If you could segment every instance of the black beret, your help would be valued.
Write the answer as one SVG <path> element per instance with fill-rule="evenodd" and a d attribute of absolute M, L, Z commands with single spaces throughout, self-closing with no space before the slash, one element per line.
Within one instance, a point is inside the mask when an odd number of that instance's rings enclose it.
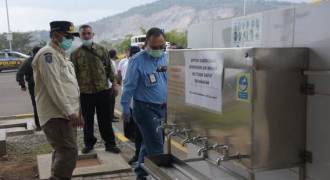
<path fill-rule="evenodd" d="M 74 26 L 72 22 L 66 21 L 52 21 L 50 24 L 51 32 L 56 31 L 63 31 L 73 35 L 79 37 L 79 33 L 74 30 Z"/>
<path fill-rule="evenodd" d="M 110 58 L 112 58 L 116 57 L 116 53 L 117 54 L 115 50 L 110 50 L 109 53 Z"/>
<path fill-rule="evenodd" d="M 131 46 L 129 50 L 129 51 L 131 54 L 135 54 L 139 52 L 140 52 L 140 48 L 137 46 Z"/>

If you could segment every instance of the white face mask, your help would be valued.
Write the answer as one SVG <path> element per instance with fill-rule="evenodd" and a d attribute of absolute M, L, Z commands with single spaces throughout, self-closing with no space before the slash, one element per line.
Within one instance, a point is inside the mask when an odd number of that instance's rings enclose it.
<path fill-rule="evenodd" d="M 86 40 L 82 40 L 83 45 L 88 45 L 92 43 L 93 41 L 93 37 L 92 39 Z"/>

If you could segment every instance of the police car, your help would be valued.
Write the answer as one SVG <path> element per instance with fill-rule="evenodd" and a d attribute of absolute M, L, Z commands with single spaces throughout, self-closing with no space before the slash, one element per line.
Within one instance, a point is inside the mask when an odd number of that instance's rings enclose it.
<path fill-rule="evenodd" d="M 22 62 L 26 59 L 30 57 L 30 56 L 17 52 L 7 50 L 3 50 L 5 51 L 0 52 L 0 72 L 4 70 L 18 69 Z"/>

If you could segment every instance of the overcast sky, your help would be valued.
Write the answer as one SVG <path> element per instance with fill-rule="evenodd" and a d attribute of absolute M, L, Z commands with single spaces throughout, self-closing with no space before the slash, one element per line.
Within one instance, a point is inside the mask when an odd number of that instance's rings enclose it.
<path fill-rule="evenodd" d="M 33 30 L 49 30 L 49 22 L 56 20 L 67 20 L 72 21 L 74 25 L 78 25 L 101 19 L 101 18 L 123 12 L 133 7 L 153 2 L 158 0 L 87 0 L 89 1 L 81 0 L 7 0 L 9 13 L 10 30 L 16 32 L 23 32 Z M 0 0 L 0 33 L 4 32 L 8 32 L 7 16 L 6 9 L 6 0 Z M 307 2 L 313 0 L 287 0 L 293 2 Z"/>

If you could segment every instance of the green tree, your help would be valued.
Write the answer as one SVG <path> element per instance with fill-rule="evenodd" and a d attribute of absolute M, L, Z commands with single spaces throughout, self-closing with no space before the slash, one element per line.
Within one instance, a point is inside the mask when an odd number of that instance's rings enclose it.
<path fill-rule="evenodd" d="M 4 33 L 2 34 L 0 34 L 0 51 L 4 49 L 9 49 L 9 44 L 6 38 L 6 34 Z"/>
<path fill-rule="evenodd" d="M 25 33 L 13 32 L 13 38 L 12 45 L 13 51 L 17 51 L 19 52 L 26 53 L 26 54 L 30 52 L 30 48 L 31 49 L 29 45 L 32 41 L 32 37 L 30 33 Z"/>
<path fill-rule="evenodd" d="M 104 40 L 101 41 L 97 44 L 99 44 L 104 47 L 108 49 L 108 50 L 113 49 L 114 49 L 114 46 L 110 41 Z"/>
<path fill-rule="evenodd" d="M 147 34 L 147 30 L 142 26 L 139 27 L 139 28 L 142 35 L 146 35 Z"/>
<path fill-rule="evenodd" d="M 12 34 L 13 38 L 12 43 L 12 50 L 15 51 L 21 52 L 27 54 L 29 53 L 31 48 L 29 45 L 32 41 L 32 37 L 30 33 L 25 33 L 13 32 Z M 0 49 L 9 49 L 9 42 L 8 44 L 6 33 L 2 33 L 4 34 L 0 34 Z"/>
<path fill-rule="evenodd" d="M 168 32 L 165 32 L 166 40 L 167 41 L 171 43 L 175 43 L 179 46 L 183 46 L 181 47 L 186 48 L 187 46 L 187 31 L 183 32 L 179 32 L 175 29 L 172 30 Z"/>
<path fill-rule="evenodd" d="M 36 46 L 43 47 L 47 45 L 47 42 L 42 40 L 39 41 L 38 40 L 34 46 Z"/>
<path fill-rule="evenodd" d="M 117 54 L 125 54 L 127 50 L 130 46 L 131 42 L 131 37 L 134 35 L 130 34 L 128 35 L 126 35 L 124 39 L 121 43 L 115 44 L 114 47 L 117 52 Z"/>

